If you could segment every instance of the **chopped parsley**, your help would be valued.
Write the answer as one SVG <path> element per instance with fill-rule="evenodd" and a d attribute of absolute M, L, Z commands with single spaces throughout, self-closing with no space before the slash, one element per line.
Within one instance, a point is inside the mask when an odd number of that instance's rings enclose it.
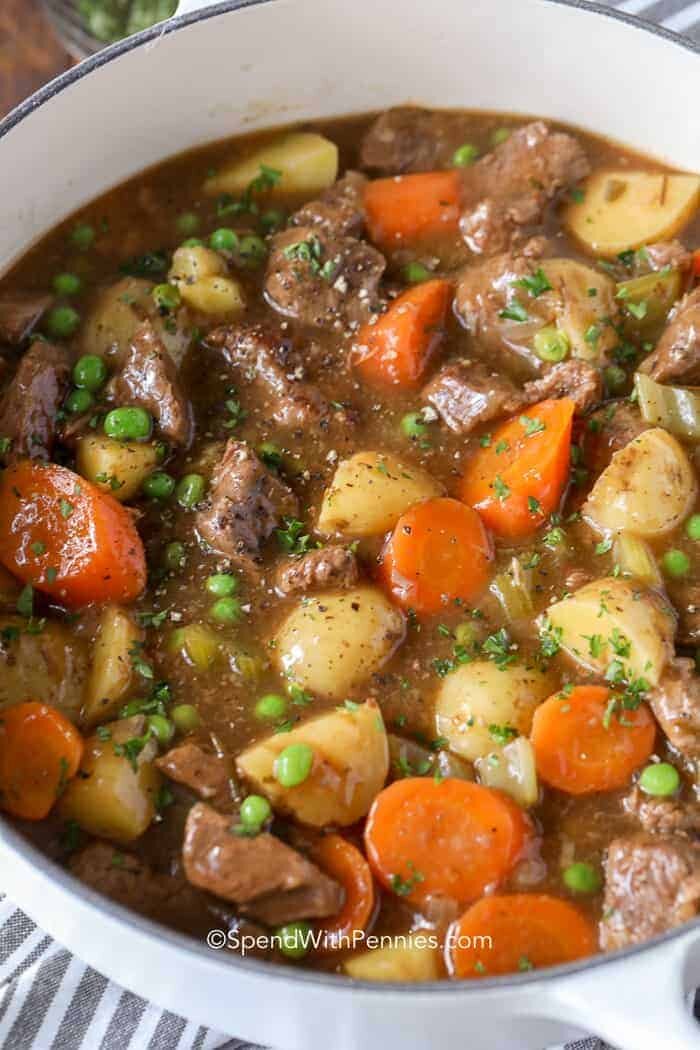
<path fill-rule="evenodd" d="M 546 430 L 546 425 L 541 420 L 534 417 L 529 417 L 526 415 L 522 415 L 519 419 L 520 424 L 524 427 L 526 436 L 532 436 Z"/>
<path fill-rule="evenodd" d="M 518 736 L 518 732 L 515 728 L 508 725 L 501 725 L 491 724 L 488 728 L 489 733 L 496 743 L 502 746 Z"/>
<path fill-rule="evenodd" d="M 526 276 L 513 282 L 513 285 L 525 289 L 531 297 L 536 298 L 553 288 L 541 267 L 539 267 L 532 276 Z"/>
<path fill-rule="evenodd" d="M 504 319 L 511 320 L 516 322 L 523 323 L 530 320 L 529 314 L 524 306 L 517 298 L 513 298 L 499 313 L 499 318 Z"/>
<path fill-rule="evenodd" d="M 407 896 L 414 890 L 417 885 L 424 881 L 425 877 L 423 873 L 417 870 L 410 860 L 407 865 L 409 873 L 405 880 L 398 874 L 392 875 L 390 881 L 391 889 L 400 896 Z"/>
<path fill-rule="evenodd" d="M 303 521 L 290 517 L 283 517 L 284 528 L 279 528 L 274 531 L 281 549 L 291 555 L 302 555 L 317 545 L 312 539 L 310 535 L 304 531 L 305 527 Z"/>
<path fill-rule="evenodd" d="M 494 491 L 499 501 L 502 502 L 506 501 L 511 495 L 511 491 L 507 484 L 503 480 L 500 475 L 496 475 L 493 485 Z"/>

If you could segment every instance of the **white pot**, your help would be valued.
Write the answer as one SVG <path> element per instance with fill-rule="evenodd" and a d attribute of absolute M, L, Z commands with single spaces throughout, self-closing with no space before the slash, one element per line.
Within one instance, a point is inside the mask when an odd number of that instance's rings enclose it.
<path fill-rule="evenodd" d="M 0 124 L 0 273 L 59 220 L 100 193 L 168 155 L 240 131 L 307 118 L 359 113 L 406 101 L 540 114 L 592 129 L 684 168 L 700 170 L 700 54 L 661 30 L 644 29 L 621 16 L 566 0 L 438 0 L 424 4 L 403 0 L 232 0 L 209 7 L 197 0 L 183 0 L 180 18 L 104 51 L 48 85 Z M 424 1050 L 428 1049 L 525 1050 L 592 1031 L 625 1050 L 684 1050 L 700 1044 L 700 1034 L 685 1008 L 685 993 L 700 982 L 700 922 L 637 949 L 557 970 L 475 982 L 403 987 L 354 983 L 319 974 L 232 958 L 144 921 L 91 892 L 38 853 L 8 823 L 0 822 L 0 879 L 8 894 L 38 923 L 98 970 L 163 1006 L 218 1029 L 283 1050 Z"/>

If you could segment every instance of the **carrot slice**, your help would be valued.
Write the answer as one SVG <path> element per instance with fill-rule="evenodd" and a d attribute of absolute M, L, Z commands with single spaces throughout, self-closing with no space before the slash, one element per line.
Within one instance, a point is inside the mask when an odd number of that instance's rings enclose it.
<path fill-rule="evenodd" d="M 312 859 L 327 874 L 338 881 L 345 888 L 345 903 L 339 914 L 316 924 L 316 929 L 324 935 L 319 950 L 325 952 L 344 948 L 353 943 L 353 939 L 367 928 L 373 915 L 375 904 L 374 884 L 371 870 L 363 854 L 353 845 L 339 834 L 329 834 L 320 839 L 311 852 Z"/>
<path fill-rule="evenodd" d="M 146 581 L 146 566 L 143 545 L 128 510 L 71 470 L 60 466 L 23 460 L 5 470 L 0 478 L 0 562 L 17 577 L 68 606 L 77 607 L 91 602 L 132 601 L 142 592 Z"/>
<path fill-rule="evenodd" d="M 468 781 L 450 778 L 438 782 L 432 778 L 417 777 L 398 780 L 383 790 L 376 798 L 368 816 L 365 831 L 366 851 L 371 867 L 382 884 L 410 902 L 420 903 L 431 897 L 441 897 L 464 903 L 477 899 L 487 887 L 500 883 L 509 873 L 522 854 L 533 830 L 524 812 L 505 794 Z"/>
<path fill-rule="evenodd" d="M 508 974 L 526 969 L 546 967 L 573 961 L 596 952 L 596 938 L 593 924 L 570 903 L 548 895 L 516 894 L 486 897 L 472 905 L 449 929 L 446 940 L 446 954 L 451 973 L 458 978 L 475 978 Z"/>
<path fill-rule="evenodd" d="M 654 748 L 656 728 L 654 720 L 647 705 L 643 703 L 633 710 L 624 709 L 620 700 L 613 710 L 614 695 L 607 687 L 588 685 L 575 687 L 569 694 L 557 693 L 542 703 L 535 711 L 531 735 L 538 773 L 542 780 L 553 787 L 574 795 L 608 791 L 626 786 L 633 772 L 646 763 Z"/>
<path fill-rule="evenodd" d="M 380 574 L 395 600 L 404 607 L 423 614 L 435 613 L 457 599 L 470 602 L 481 593 L 487 584 L 493 557 L 492 546 L 480 517 L 472 508 L 454 499 L 440 498 L 413 505 L 398 521 L 382 556 Z"/>
<path fill-rule="evenodd" d="M 568 479 L 574 402 L 569 399 L 545 400 L 506 422 L 496 429 L 470 460 L 459 489 L 460 498 L 477 509 L 488 526 L 499 536 L 516 539 L 530 536 L 559 505 Z"/>
<path fill-rule="evenodd" d="M 372 384 L 401 386 L 408 389 L 419 384 L 431 357 L 444 336 L 447 310 L 451 295 L 450 281 L 436 279 L 414 286 L 403 293 L 375 323 L 362 325 L 352 349 L 352 361 L 364 381 Z"/>
<path fill-rule="evenodd" d="M 457 171 L 438 171 L 398 176 L 374 180 L 367 183 L 364 193 L 364 205 L 370 238 L 376 243 L 386 248 L 397 247 L 420 238 L 446 232 L 451 233 L 456 229 L 459 217 L 461 193 L 461 177 Z"/>
<path fill-rule="evenodd" d="M 0 807 L 23 820 L 42 820 L 47 816 L 68 780 L 77 773 L 83 755 L 83 739 L 75 727 L 55 708 L 36 701 L 28 701 L 3 709 L 0 713 Z"/>

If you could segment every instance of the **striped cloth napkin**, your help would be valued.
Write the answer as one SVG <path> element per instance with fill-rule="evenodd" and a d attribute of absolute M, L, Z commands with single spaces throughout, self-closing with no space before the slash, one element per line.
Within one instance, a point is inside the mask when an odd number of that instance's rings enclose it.
<path fill-rule="evenodd" d="M 115 984 L 80 961 L 41 930 L 5 897 L 0 894 L 0 1047 L 4 1050 L 248 1050 L 260 1050 L 252 1045 L 208 1029 L 161 1009 Z M 700 0 L 603 0 L 608 6 L 666 27 L 700 42 Z M 586 1039 L 566 1046 L 565 1050 L 609 1050 L 598 1039 Z"/>

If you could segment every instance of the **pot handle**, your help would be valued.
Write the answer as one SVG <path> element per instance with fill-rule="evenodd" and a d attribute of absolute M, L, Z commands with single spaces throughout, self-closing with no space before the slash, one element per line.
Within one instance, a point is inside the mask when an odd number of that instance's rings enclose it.
<path fill-rule="evenodd" d="M 696 927 L 656 947 L 642 948 L 618 961 L 591 967 L 588 971 L 556 980 L 546 1005 L 556 1017 L 594 1033 L 621 1050 L 689 1050 L 700 1047 L 700 1026 L 692 1015 L 687 996 L 700 984 L 700 928 Z"/>

